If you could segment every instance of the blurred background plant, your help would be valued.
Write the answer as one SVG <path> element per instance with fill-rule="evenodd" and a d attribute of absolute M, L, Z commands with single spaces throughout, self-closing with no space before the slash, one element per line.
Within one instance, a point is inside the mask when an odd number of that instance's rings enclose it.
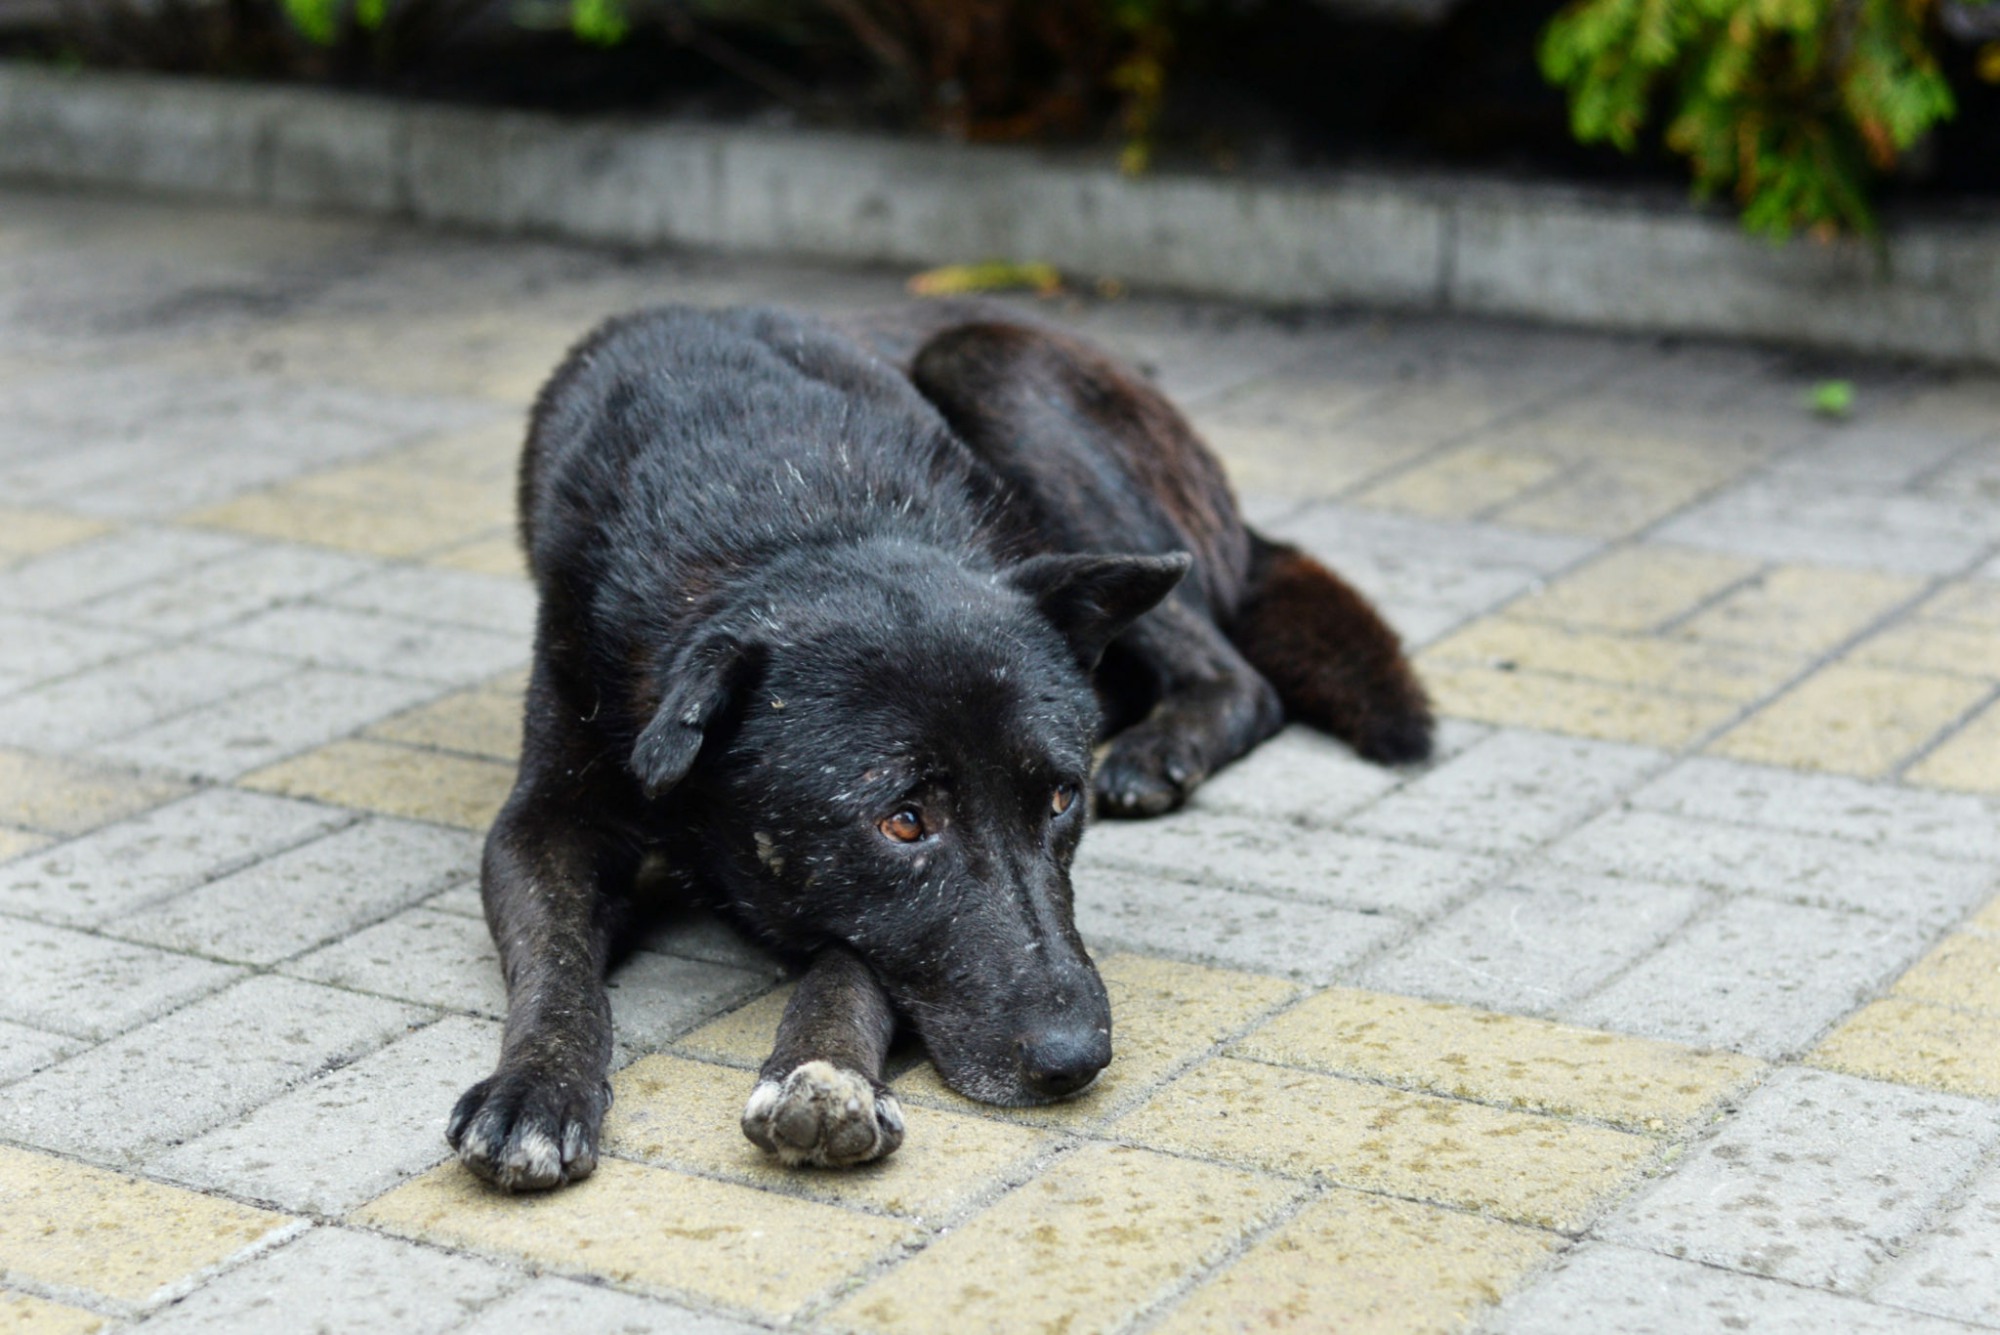
<path fill-rule="evenodd" d="M 1766 235 L 1872 233 L 1883 197 L 2000 195 L 2000 0 L 0 0 L 0 51 L 82 63 L 266 78 L 299 78 L 433 97 L 583 111 L 618 110 L 937 133 L 970 141 L 1102 142 L 1131 173 L 1165 162 L 1217 169 L 1437 165 L 1598 180 L 1693 181 L 1699 195 L 1731 197 L 1750 230 Z M 56 6 L 56 19 L 28 37 L 4 29 L 9 7 Z"/>

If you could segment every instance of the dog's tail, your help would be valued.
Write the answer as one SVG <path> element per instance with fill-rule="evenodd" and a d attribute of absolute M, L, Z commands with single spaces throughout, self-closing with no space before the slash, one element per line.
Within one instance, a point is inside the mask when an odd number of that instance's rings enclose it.
<path fill-rule="evenodd" d="M 1276 688 L 1288 715 L 1339 737 L 1366 759 L 1387 764 L 1420 761 L 1431 753 L 1433 720 L 1430 704 L 1394 632 L 1360 593 L 1304 552 L 1251 534 L 1252 551 L 1246 594 L 1227 632 L 1241 653 Z"/>

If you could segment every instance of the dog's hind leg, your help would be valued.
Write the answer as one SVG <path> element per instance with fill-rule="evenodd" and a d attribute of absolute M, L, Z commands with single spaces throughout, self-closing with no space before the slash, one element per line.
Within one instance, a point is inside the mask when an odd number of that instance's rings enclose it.
<path fill-rule="evenodd" d="M 765 1063 L 742 1118 L 742 1130 L 750 1140 L 788 1164 L 847 1166 L 883 1158 L 899 1147 L 905 1129 L 900 1106 L 882 1082 L 885 1058 L 896 1026 L 892 1006 L 865 962 L 837 945 L 821 951 L 798 984 L 781 1021 L 773 1053 Z"/>

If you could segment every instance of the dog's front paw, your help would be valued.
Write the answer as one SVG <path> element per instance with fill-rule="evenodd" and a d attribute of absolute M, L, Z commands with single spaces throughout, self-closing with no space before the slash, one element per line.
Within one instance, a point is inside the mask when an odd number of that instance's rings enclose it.
<path fill-rule="evenodd" d="M 775 1154 L 783 1163 L 841 1167 L 868 1162 L 892 1154 L 902 1141 L 905 1126 L 898 1101 L 867 1078 L 824 1061 L 810 1061 L 796 1068 L 782 1081 L 762 1080 L 752 1093 L 742 1117 L 742 1130 L 753 1143 Z"/>
<path fill-rule="evenodd" d="M 605 1081 L 577 1082 L 533 1073 L 502 1072 L 472 1087 L 460 1098 L 447 1125 L 447 1138 L 468 1170 L 509 1191 L 548 1189 L 589 1176 L 596 1166 L 599 1130 L 612 1095 Z"/>
<path fill-rule="evenodd" d="M 1118 736 L 1111 742 L 1093 778 L 1096 814 L 1113 818 L 1141 818 L 1160 815 L 1180 808 L 1207 774 L 1196 749 L 1182 738 L 1142 725 Z"/>

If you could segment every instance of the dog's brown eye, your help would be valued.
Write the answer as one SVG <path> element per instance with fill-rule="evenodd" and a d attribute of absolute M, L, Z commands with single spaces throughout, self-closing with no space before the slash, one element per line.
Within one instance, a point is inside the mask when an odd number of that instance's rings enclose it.
<path fill-rule="evenodd" d="M 921 816 L 914 808 L 905 808 L 878 822 L 878 828 L 885 837 L 897 842 L 912 843 L 923 837 L 925 829 Z"/>
<path fill-rule="evenodd" d="M 1057 787 L 1052 791 L 1051 806 L 1054 815 L 1061 816 L 1069 810 L 1078 792 L 1074 786 L 1065 784 Z"/>

